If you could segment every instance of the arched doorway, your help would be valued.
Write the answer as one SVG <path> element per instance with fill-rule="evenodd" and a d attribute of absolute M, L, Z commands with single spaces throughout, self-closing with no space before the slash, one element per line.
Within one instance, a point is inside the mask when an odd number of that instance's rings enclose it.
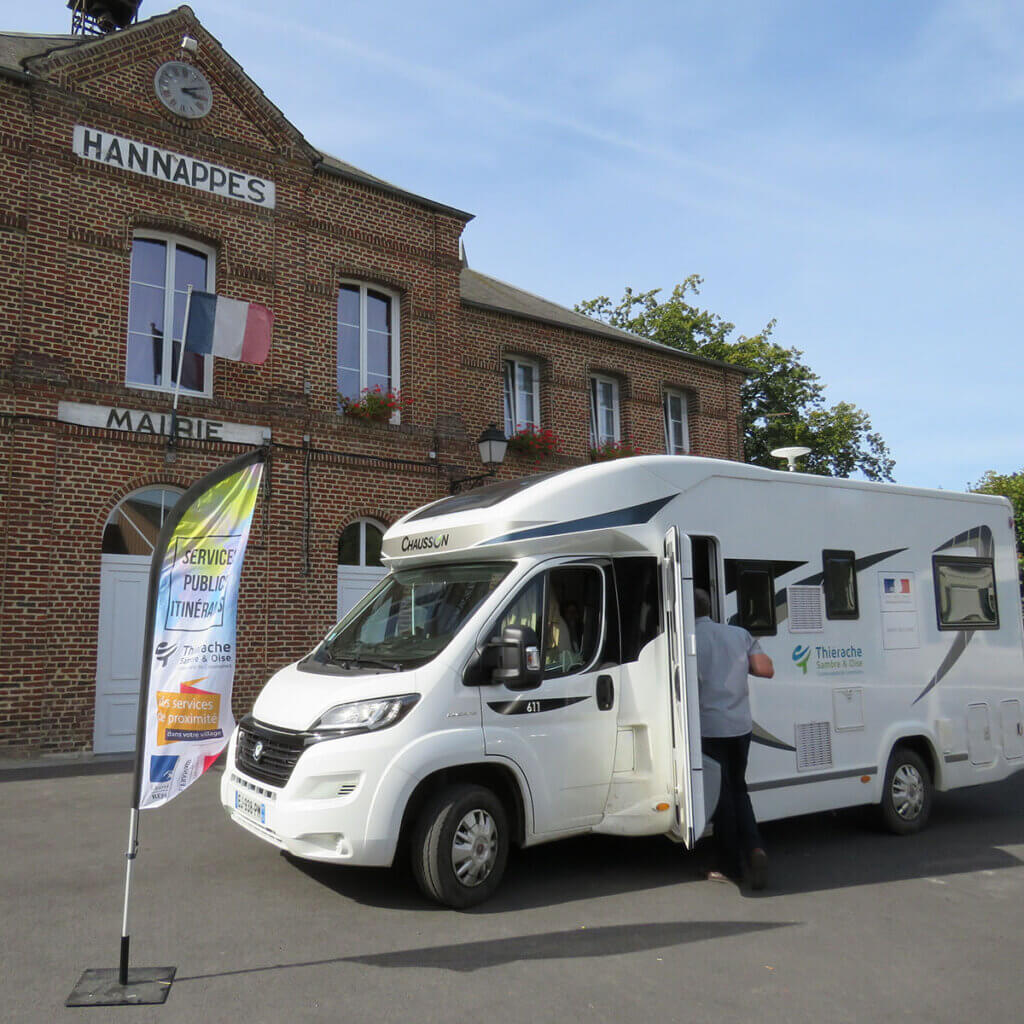
<path fill-rule="evenodd" d="M 381 545 L 384 527 L 370 519 L 358 519 L 349 524 L 342 532 L 338 546 L 337 589 L 337 612 L 339 620 L 387 573 L 381 562 Z"/>
<path fill-rule="evenodd" d="M 127 496 L 112 511 L 104 527 L 102 542 L 94 731 L 94 752 L 114 753 L 134 750 L 150 562 L 160 528 L 182 492 L 179 488 L 157 486 L 140 490 Z"/>

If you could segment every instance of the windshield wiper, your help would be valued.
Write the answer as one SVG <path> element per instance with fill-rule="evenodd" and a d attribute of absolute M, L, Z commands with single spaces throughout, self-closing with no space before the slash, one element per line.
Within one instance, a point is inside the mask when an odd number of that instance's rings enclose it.
<path fill-rule="evenodd" d="M 328 652 L 329 659 L 334 663 L 346 668 L 362 666 L 383 668 L 394 671 L 401 671 L 401 665 L 395 662 L 382 659 L 367 657 L 361 654 L 353 654 L 333 653 Z"/>

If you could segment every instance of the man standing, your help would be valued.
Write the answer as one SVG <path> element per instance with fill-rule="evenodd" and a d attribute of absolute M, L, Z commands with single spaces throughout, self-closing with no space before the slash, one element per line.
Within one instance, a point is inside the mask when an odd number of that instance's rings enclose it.
<path fill-rule="evenodd" d="M 742 627 L 720 624 L 710 618 L 710 598 L 706 590 L 694 589 L 700 714 L 703 752 L 719 764 L 721 771 L 721 793 L 712 820 L 717 863 L 708 876 L 710 880 L 722 881 L 746 876 L 752 889 L 762 889 L 765 884 L 767 860 L 747 789 L 745 777 L 752 727 L 747 674 L 770 679 L 775 674 L 771 658 L 762 652 L 757 641 Z"/>

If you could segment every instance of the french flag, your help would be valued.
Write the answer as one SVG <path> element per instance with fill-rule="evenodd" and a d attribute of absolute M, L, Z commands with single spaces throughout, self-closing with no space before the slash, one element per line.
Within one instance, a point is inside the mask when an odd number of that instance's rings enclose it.
<path fill-rule="evenodd" d="M 185 339 L 185 351 L 208 354 L 252 364 L 263 364 L 269 354 L 273 321 L 273 312 L 263 305 L 226 298 L 213 293 L 192 290 Z"/>

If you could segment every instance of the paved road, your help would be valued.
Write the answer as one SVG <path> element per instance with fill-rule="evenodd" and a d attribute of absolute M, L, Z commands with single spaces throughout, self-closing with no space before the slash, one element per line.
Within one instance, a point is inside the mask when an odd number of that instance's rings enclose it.
<path fill-rule="evenodd" d="M 892 1020 L 1009 1022 L 1024 1019 L 1022 912 L 1024 908 L 1024 774 L 992 787 L 939 795 L 928 832 L 902 840 L 873 830 L 862 812 L 812 816 L 764 828 L 772 857 L 772 888 L 758 896 L 702 880 L 693 859 L 663 839 L 627 840 L 594 837 L 537 848 L 516 857 L 495 900 L 460 914 L 421 900 L 410 881 L 379 869 L 331 869 L 288 859 L 227 821 L 217 803 L 218 771 L 166 807 L 144 813 L 132 919 L 133 965 L 176 965 L 179 973 L 164 1007 L 64 1009 L 63 1002 L 85 968 L 117 966 L 129 776 L 115 775 L 0 782 L 0 949 L 0 1021 L 266 1022 L 345 1021 L 690 1021 L 880 1022 Z"/>

